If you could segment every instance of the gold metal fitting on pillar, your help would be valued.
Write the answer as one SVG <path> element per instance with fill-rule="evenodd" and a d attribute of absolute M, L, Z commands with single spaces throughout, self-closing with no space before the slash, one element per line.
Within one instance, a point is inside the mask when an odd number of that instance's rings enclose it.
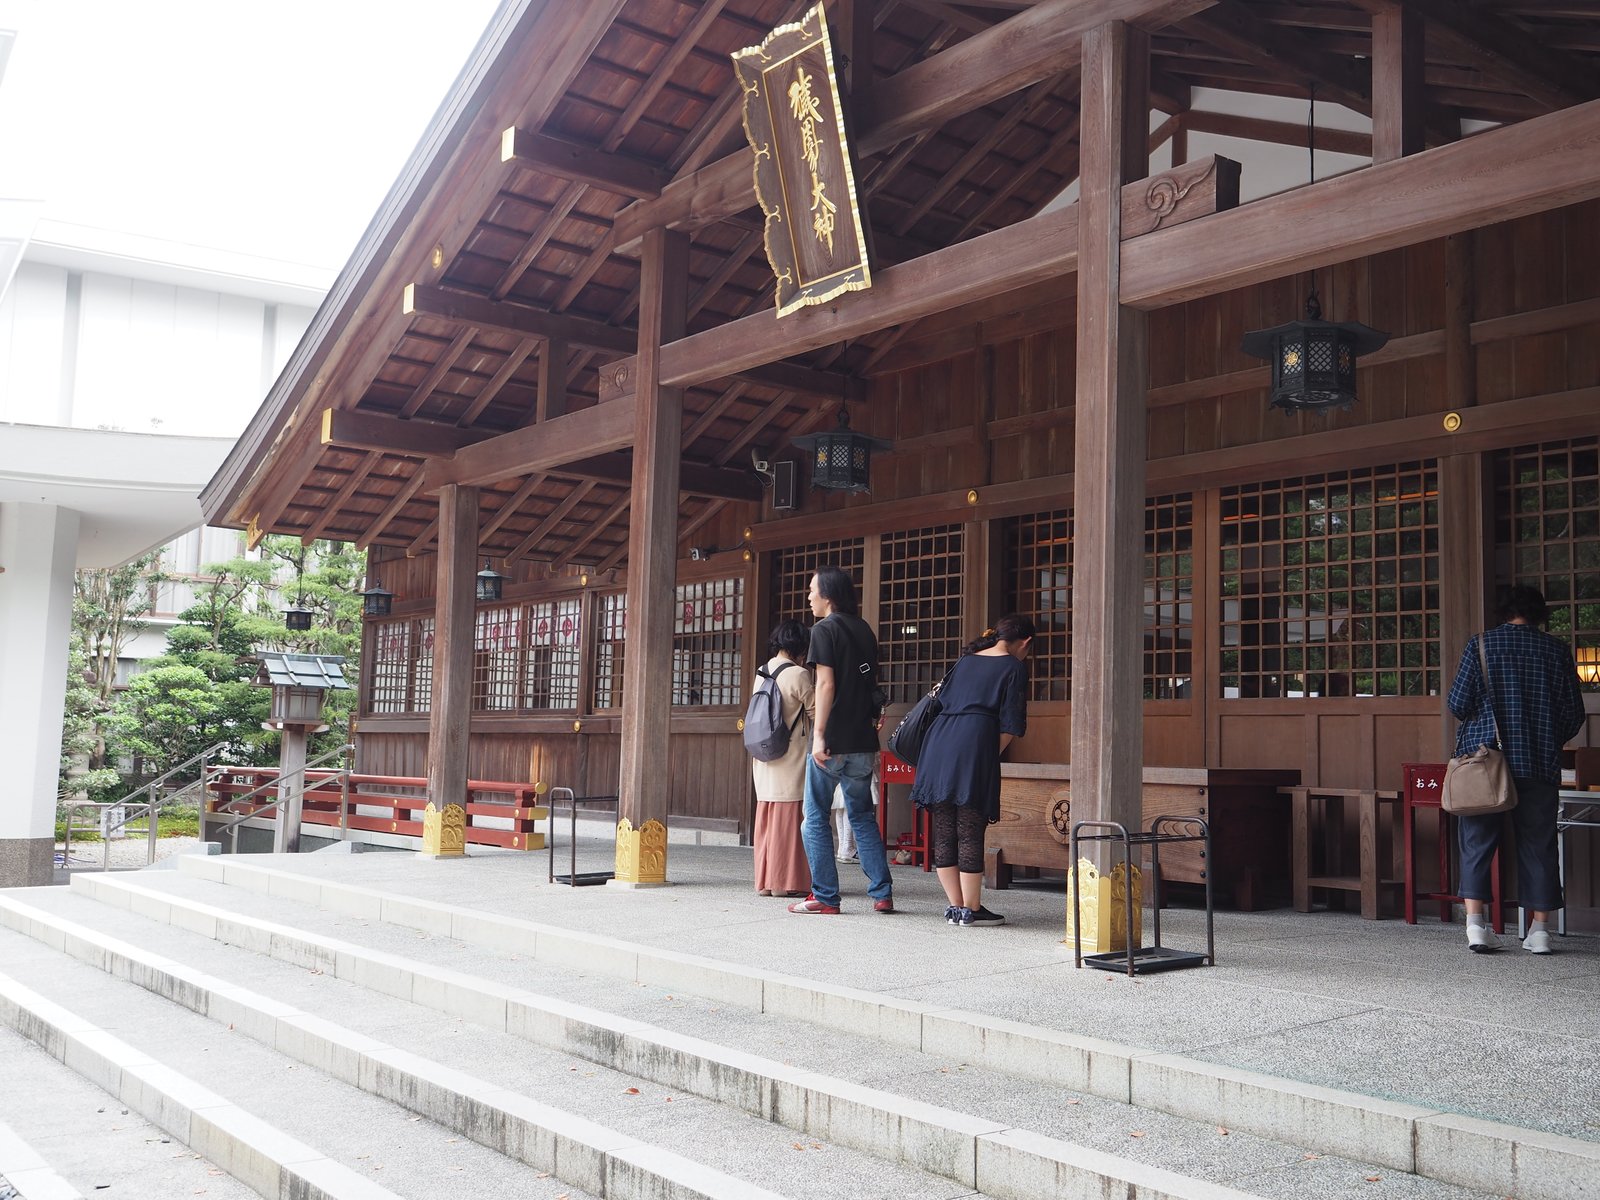
<path fill-rule="evenodd" d="M 629 819 L 625 817 L 618 821 L 615 857 L 615 883 L 627 886 L 664 885 L 666 881 L 667 831 L 664 824 L 656 819 L 647 820 L 636 830 Z"/>
<path fill-rule="evenodd" d="M 1130 868 L 1119 862 L 1104 876 L 1088 858 L 1080 858 L 1076 865 L 1079 893 L 1078 914 L 1073 912 L 1069 884 L 1066 929 L 1066 943 L 1080 942 L 1083 954 L 1127 951 L 1131 935 L 1132 944 L 1139 945 L 1142 939 L 1142 870 L 1136 865 Z M 1127 892 L 1130 885 L 1133 889 L 1133 929 L 1129 931 L 1127 913 Z"/>
<path fill-rule="evenodd" d="M 465 857 L 465 811 L 461 805 L 453 803 L 446 804 L 442 811 L 430 799 L 424 812 L 422 854 L 436 858 L 448 858 Z"/>

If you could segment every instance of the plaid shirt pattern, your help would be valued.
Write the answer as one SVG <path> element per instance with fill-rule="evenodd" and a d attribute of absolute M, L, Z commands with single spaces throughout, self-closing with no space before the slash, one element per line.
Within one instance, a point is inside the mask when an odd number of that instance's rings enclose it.
<path fill-rule="evenodd" d="M 1514 776 L 1551 783 L 1561 782 L 1561 747 L 1579 731 L 1584 721 L 1583 701 L 1572 653 L 1564 643 L 1532 626 L 1505 623 L 1468 641 L 1447 701 L 1451 711 L 1462 723 L 1457 733 L 1456 754 L 1495 743 L 1495 717 L 1499 718 L 1500 746 Z M 1493 688 L 1492 712 L 1477 648 L 1481 637 Z"/>

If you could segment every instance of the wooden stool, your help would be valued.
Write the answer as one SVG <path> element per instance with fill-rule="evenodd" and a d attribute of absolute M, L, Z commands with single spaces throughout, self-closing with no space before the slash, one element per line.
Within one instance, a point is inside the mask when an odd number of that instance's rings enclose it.
<path fill-rule="evenodd" d="M 1386 832 L 1379 817 L 1379 805 L 1399 805 L 1399 792 L 1364 789 L 1338 789 L 1302 786 L 1280 789 L 1291 801 L 1294 907 L 1301 912 L 1312 911 L 1311 891 L 1321 889 L 1359 893 L 1361 917 L 1372 921 L 1379 918 L 1383 893 L 1392 894 L 1403 886 L 1403 881 L 1392 877 L 1394 852 L 1392 823 Z M 1327 836 L 1330 831 L 1329 808 L 1341 810 L 1352 801 L 1357 809 L 1359 828 L 1358 875 L 1332 873 L 1331 864 L 1338 858 L 1327 854 Z M 1321 872 L 1314 874 L 1313 833 L 1323 833 L 1324 852 Z M 1319 809 L 1322 819 L 1315 822 Z"/>

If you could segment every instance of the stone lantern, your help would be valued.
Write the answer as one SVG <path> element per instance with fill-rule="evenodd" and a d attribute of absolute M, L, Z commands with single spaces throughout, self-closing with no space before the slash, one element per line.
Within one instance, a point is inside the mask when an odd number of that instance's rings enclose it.
<path fill-rule="evenodd" d="M 297 853 L 299 846 L 307 743 L 310 734 L 326 729 L 321 718 L 324 696 L 327 690 L 346 690 L 350 686 L 342 674 L 343 657 L 279 652 L 261 652 L 256 655 L 259 665 L 254 683 L 272 688 L 271 714 L 263 727 L 281 731 L 279 791 L 283 798 L 276 826 L 274 852 Z"/>

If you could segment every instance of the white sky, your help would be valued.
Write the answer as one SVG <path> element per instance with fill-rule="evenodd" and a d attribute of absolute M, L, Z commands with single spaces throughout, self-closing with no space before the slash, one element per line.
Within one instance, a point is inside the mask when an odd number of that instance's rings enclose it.
<path fill-rule="evenodd" d="M 331 269 L 343 264 L 497 8 L 490 0 L 0 0 L 0 28 L 19 31 L 0 89 L 0 197 L 45 200 L 43 218 L 243 252 Z"/>

